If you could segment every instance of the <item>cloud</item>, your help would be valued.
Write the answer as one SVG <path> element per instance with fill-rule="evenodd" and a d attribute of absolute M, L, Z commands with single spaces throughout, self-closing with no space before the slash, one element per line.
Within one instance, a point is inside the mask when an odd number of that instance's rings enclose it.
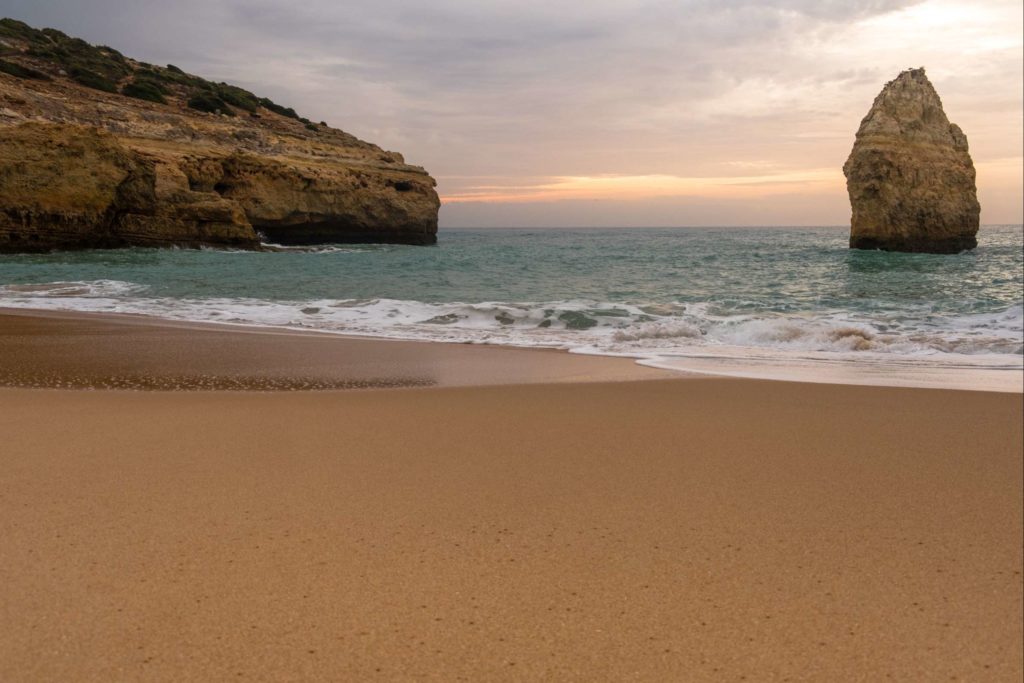
<path fill-rule="evenodd" d="M 52 25 L 150 61 L 171 62 L 207 76 L 233 81 L 407 156 L 439 177 L 439 191 L 455 205 L 497 177 L 502 187 L 560 184 L 567 178 L 678 178 L 673 187 L 693 187 L 692 179 L 751 176 L 751 161 L 771 162 L 757 172 L 767 177 L 842 167 L 858 123 L 882 85 L 905 67 L 926 65 L 953 119 L 966 130 L 976 159 L 1021 157 L 1022 55 L 1019 3 L 1008 0 L 864 0 L 587 0 L 556 2 L 549 0 L 376 0 L 369 2 L 326 0 L 185 0 L 177 2 L 90 0 L 2 0 L 8 13 L 37 25 Z M 661 221 L 657 201 L 644 206 L 635 194 L 621 194 L 635 182 L 619 180 L 590 186 L 631 203 L 637 224 Z M 537 218 L 517 205 L 494 204 L 495 222 L 508 224 Z M 810 219 L 831 222 L 847 220 L 842 185 L 827 214 Z M 723 199 L 718 205 L 727 224 L 733 205 Z M 455 221 L 464 209 L 452 206 L 441 215 Z M 806 184 L 809 197 L 821 188 Z"/>

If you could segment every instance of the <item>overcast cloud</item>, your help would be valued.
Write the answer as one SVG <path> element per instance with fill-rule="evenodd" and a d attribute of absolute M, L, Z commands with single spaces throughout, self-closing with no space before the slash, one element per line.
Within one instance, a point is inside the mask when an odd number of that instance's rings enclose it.
<path fill-rule="evenodd" d="M 1016 0 L 719 1 L 705 0 L 466 1 L 206 0 L 116 2 L 111 0 L 0 0 L 0 13 L 109 45 L 144 61 L 175 64 L 203 76 L 235 82 L 403 155 L 436 176 L 443 199 L 442 225 L 636 225 L 843 224 L 850 217 L 841 170 L 857 126 L 878 90 L 904 68 L 925 65 L 951 116 L 968 134 L 977 166 L 984 222 L 1022 222 L 1022 7 Z"/>

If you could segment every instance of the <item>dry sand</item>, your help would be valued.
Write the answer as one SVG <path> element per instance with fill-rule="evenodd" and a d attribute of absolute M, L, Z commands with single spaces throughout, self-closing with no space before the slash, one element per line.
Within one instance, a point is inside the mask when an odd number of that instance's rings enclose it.
<path fill-rule="evenodd" d="M 713 379 L 674 380 L 309 392 L 162 392 L 0 388 L 0 680 L 580 680 L 1020 680 L 1022 671 L 1022 395 Z M 447 347 L 450 351 L 490 354 L 497 372 L 509 356 L 493 349 Z M 522 352 L 542 365 L 578 360 L 568 355 Z M 113 344 L 128 365 L 145 353 Z M 600 363 L 609 373 L 621 372 L 611 359 L 580 359 Z M 19 365 L 32 372 L 31 353 Z"/>

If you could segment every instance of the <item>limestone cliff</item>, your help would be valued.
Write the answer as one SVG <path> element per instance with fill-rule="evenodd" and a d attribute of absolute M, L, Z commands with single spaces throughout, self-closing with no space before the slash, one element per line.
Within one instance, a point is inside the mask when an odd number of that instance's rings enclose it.
<path fill-rule="evenodd" d="M 975 172 L 964 133 L 947 119 L 938 95 L 922 69 L 911 69 L 902 73 L 884 87 L 860 125 L 852 152 L 844 167 L 852 208 L 850 247 L 855 248 L 915 252 L 955 253 L 976 247 L 980 210 L 976 195 Z"/>
<path fill-rule="evenodd" d="M 294 111 L 237 87 L 193 77 L 172 66 L 159 67 L 130 60 L 111 48 L 93 46 L 50 29 L 39 31 L 9 19 L 0 20 L 0 252 L 128 246 L 215 246 L 258 249 L 262 241 L 287 245 L 338 242 L 434 244 L 439 204 L 434 181 L 422 168 L 405 164 L 402 157 L 338 130 L 300 118 Z"/>

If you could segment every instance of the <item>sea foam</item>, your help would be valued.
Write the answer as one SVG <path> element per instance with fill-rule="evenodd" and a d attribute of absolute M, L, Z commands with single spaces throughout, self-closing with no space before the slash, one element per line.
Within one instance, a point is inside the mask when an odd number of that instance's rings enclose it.
<path fill-rule="evenodd" d="M 0 255 L 0 306 L 138 314 L 176 320 L 270 327 L 382 338 L 551 348 L 628 357 L 677 369 L 716 357 L 733 367 L 739 362 L 777 368 L 779 363 L 879 367 L 882 362 L 937 368 L 943 372 L 975 367 L 1020 371 L 1024 350 L 1024 304 L 1020 227 L 983 229 L 977 251 L 957 256 L 855 252 L 845 248 L 842 231 L 822 229 L 632 231 L 468 231 L 443 234 L 441 247 L 422 248 L 387 245 L 347 245 L 266 253 L 139 249 L 41 255 Z"/>

